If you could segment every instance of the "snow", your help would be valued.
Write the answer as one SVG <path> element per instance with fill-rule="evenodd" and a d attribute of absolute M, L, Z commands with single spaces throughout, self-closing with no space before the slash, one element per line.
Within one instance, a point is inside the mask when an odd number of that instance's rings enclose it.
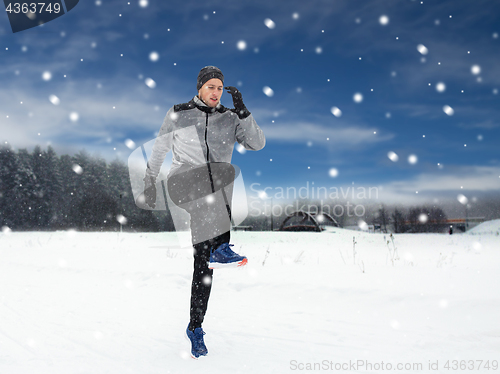
<path fill-rule="evenodd" d="M 417 47 L 417 50 L 423 55 L 427 55 L 428 53 L 428 49 L 425 45 L 421 44 L 420 43 Z"/>
<path fill-rule="evenodd" d="M 381 15 L 379 19 L 379 23 L 384 26 L 388 24 L 389 22 L 389 17 L 385 15 Z"/>
<path fill-rule="evenodd" d="M 444 92 L 446 91 L 446 87 L 445 83 L 441 82 L 438 82 L 436 85 L 436 91 L 440 93 Z"/>
<path fill-rule="evenodd" d="M 42 79 L 45 81 L 50 81 L 52 79 L 52 75 L 50 71 L 44 71 L 42 74 Z"/>
<path fill-rule="evenodd" d="M 157 62 L 159 60 L 160 56 L 158 52 L 155 51 L 151 51 L 153 52 L 150 52 L 149 57 L 150 61 L 155 62 Z"/>
<path fill-rule="evenodd" d="M 237 42 L 237 48 L 240 50 L 245 50 L 247 46 L 247 45 L 246 41 L 242 40 L 241 40 Z"/>
<path fill-rule="evenodd" d="M 153 79 L 148 77 L 148 78 L 145 79 L 145 83 L 149 88 L 154 89 L 156 87 L 156 83 Z"/>
<path fill-rule="evenodd" d="M 73 122 L 77 122 L 79 119 L 79 114 L 76 112 L 71 112 L 69 115 L 69 119 Z"/>
<path fill-rule="evenodd" d="M 334 116 L 339 117 L 343 116 L 342 115 L 342 111 L 337 107 L 335 106 L 331 108 L 331 112 Z"/>
<path fill-rule="evenodd" d="M 457 200 L 462 204 L 465 205 L 469 202 L 468 201 L 467 197 L 462 194 L 460 194 L 457 196 Z"/>
<path fill-rule="evenodd" d="M 398 155 L 395 152 L 391 151 L 387 153 L 387 155 L 390 160 L 394 162 L 397 162 L 399 159 Z"/>
<path fill-rule="evenodd" d="M 264 94 L 269 97 L 271 97 L 275 94 L 274 93 L 273 89 L 268 86 L 264 86 L 263 89 Z"/>
<path fill-rule="evenodd" d="M 353 95 L 353 101 L 356 103 L 361 103 L 363 100 L 363 96 L 362 94 L 358 92 Z"/>
<path fill-rule="evenodd" d="M 443 110 L 448 116 L 452 116 L 454 113 L 454 109 L 449 106 L 450 105 L 445 105 L 444 107 L 443 105 Z"/>
<path fill-rule="evenodd" d="M 373 364 L 421 363 L 427 373 L 429 361 L 438 361 L 441 369 L 447 360 L 496 360 L 500 344 L 500 324 L 498 317 L 500 302 L 500 235 L 500 219 L 479 225 L 467 234 L 394 234 L 394 242 L 385 234 L 372 234 L 335 228 L 324 233 L 262 232 L 232 232 L 233 250 L 249 257 L 249 264 L 243 269 L 215 270 L 211 298 L 203 327 L 209 355 L 197 361 L 190 358 L 184 332 L 188 322 L 192 258 L 191 249 L 178 247 L 176 233 L 13 232 L 0 234 L 0 373 L 18 374 L 117 373 L 284 373 L 327 361 L 339 365 L 359 360 Z M 359 373 L 374 371 L 358 366 Z"/>
<path fill-rule="evenodd" d="M 55 95 L 50 95 L 49 97 L 49 101 L 54 105 L 59 105 L 60 103 L 60 99 Z"/>
<path fill-rule="evenodd" d="M 498 220 L 487 221 L 480 224 L 468 231 L 469 234 L 476 235 L 489 234 L 496 235 L 500 235 L 500 219 L 496 219 Z"/>
<path fill-rule="evenodd" d="M 276 26 L 275 22 L 272 20 L 268 18 L 267 17 L 264 21 L 264 24 L 270 29 L 274 29 Z"/>
<path fill-rule="evenodd" d="M 410 155 L 409 155 L 408 159 L 408 163 L 413 165 L 417 163 L 418 161 L 418 157 L 416 155 L 412 154 Z"/>
<path fill-rule="evenodd" d="M 471 72 L 473 75 L 477 75 L 481 73 L 481 67 L 478 65 L 473 65 L 471 68 Z"/>

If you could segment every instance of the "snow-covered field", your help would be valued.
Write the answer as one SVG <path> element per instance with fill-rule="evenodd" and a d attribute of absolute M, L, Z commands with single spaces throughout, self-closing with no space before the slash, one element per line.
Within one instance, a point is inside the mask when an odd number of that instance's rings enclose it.
<path fill-rule="evenodd" d="M 500 241 L 498 220 L 477 227 L 468 234 L 395 234 L 394 245 L 388 236 L 337 229 L 333 232 L 309 233 L 233 232 L 234 250 L 249 256 L 249 265 L 242 269 L 215 270 L 213 288 L 204 327 L 209 355 L 198 360 L 191 359 L 184 333 L 188 321 L 192 258 L 191 251 L 178 247 L 176 233 L 134 234 L 126 233 L 40 232 L 0 234 L 0 374 L 135 373 L 273 373 L 338 371 L 351 372 L 498 372 L 500 345 Z M 468 369 L 460 371 L 460 360 L 465 360 Z"/>

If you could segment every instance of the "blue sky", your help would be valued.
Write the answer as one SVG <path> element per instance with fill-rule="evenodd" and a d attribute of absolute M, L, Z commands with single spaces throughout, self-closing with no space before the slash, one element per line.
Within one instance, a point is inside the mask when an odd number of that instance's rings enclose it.
<path fill-rule="evenodd" d="M 175 1 L 82 0 L 70 13 L 42 26 L 12 34 L 6 14 L 0 21 L 0 100 L 0 140 L 17 149 L 52 145 L 58 154 L 73 154 L 84 148 L 109 160 L 117 157 L 125 161 L 132 152 L 124 143 L 130 138 L 138 146 L 154 138 L 168 109 L 175 104 L 189 101 L 196 93 L 196 77 L 201 67 L 214 64 L 223 70 L 226 85 L 239 86 L 246 104 L 267 136 L 266 148 L 258 152 L 234 153 L 233 160 L 242 170 L 246 185 L 259 182 L 262 187 L 298 187 L 310 185 L 327 188 L 353 186 L 378 187 L 381 200 L 455 199 L 460 192 L 469 197 L 498 191 L 500 184 L 500 23 L 500 4 L 493 1 L 332 0 L 288 1 L 239 0 Z M 231 95 L 224 93 L 221 103 L 232 108 Z M 265 95 L 263 87 L 273 88 L 274 96 Z M 397 162 L 388 158 L 389 151 L 399 156 Z M 144 83 L 147 78 L 155 81 L 154 89 Z M 59 99 L 58 106 L 50 102 L 51 94 Z M 341 116 L 332 114 L 332 107 L 340 108 Z M 160 57 L 154 62 L 149 56 L 153 51 Z M 355 93 L 363 95 L 360 103 L 354 100 Z M 414 164 L 407 161 L 410 155 L 417 156 Z M 331 168 L 338 170 L 338 176 L 330 176 Z"/>

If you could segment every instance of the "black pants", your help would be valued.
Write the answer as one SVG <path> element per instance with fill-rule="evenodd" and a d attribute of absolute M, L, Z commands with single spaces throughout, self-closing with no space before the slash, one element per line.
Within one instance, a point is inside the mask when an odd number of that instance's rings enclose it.
<path fill-rule="evenodd" d="M 193 330 L 201 326 L 203 322 L 205 314 L 207 310 L 208 302 L 211 290 L 213 275 L 213 270 L 209 269 L 208 264 L 210 257 L 210 253 L 224 243 L 229 243 L 230 237 L 230 231 L 229 231 L 215 238 L 194 245 L 194 267 L 191 291 L 190 322 L 190 329 Z"/>
<path fill-rule="evenodd" d="M 207 308 L 212 285 L 213 271 L 207 267 L 211 252 L 217 249 L 221 244 L 230 242 L 232 184 L 236 175 L 235 170 L 230 164 L 218 163 L 220 164 L 207 164 L 194 168 L 190 168 L 171 177 L 168 181 L 169 194 L 173 201 L 190 214 L 190 222 L 194 259 L 194 267 L 191 291 L 190 322 L 189 329 L 194 330 L 202 325 Z"/>

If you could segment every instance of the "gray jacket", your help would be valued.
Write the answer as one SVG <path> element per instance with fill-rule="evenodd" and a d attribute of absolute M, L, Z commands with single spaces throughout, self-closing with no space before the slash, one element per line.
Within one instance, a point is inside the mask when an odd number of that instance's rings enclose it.
<path fill-rule="evenodd" d="M 210 162 L 225 162 L 230 164 L 235 142 L 239 142 L 246 150 L 261 150 L 265 144 L 265 136 L 251 114 L 244 116 L 240 119 L 235 110 L 230 110 L 219 103 L 216 108 L 210 108 L 195 96 L 189 103 L 174 105 L 167 113 L 154 144 L 151 155 L 148 161 L 147 176 L 157 178 L 167 153 L 172 150 L 173 155 L 172 164 L 168 176 L 172 175 L 185 166 L 189 167 Z"/>

